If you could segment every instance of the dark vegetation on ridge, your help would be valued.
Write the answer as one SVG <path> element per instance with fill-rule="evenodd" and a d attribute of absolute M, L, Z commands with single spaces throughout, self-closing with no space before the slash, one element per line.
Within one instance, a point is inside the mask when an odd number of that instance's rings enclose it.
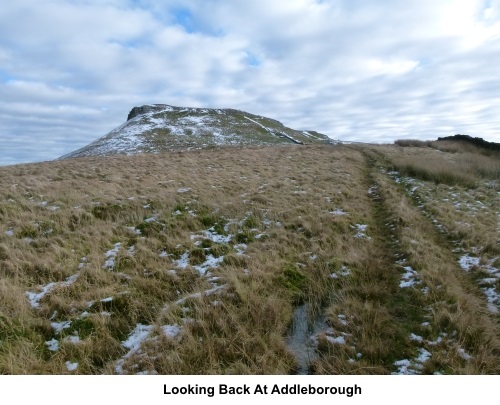
<path fill-rule="evenodd" d="M 500 143 L 490 142 L 483 139 L 479 137 L 472 137 L 468 135 L 457 134 L 453 136 L 442 137 L 438 137 L 438 141 L 451 141 L 466 142 L 482 148 L 496 151 L 500 151 Z"/>
<path fill-rule="evenodd" d="M 482 153 L 495 152 L 500 151 L 500 143 L 490 142 L 478 137 L 472 137 L 468 135 L 455 134 L 457 135 L 442 137 L 438 137 L 437 141 L 429 140 L 425 141 L 414 139 L 400 139 L 395 141 L 395 144 L 399 146 L 429 147 L 439 149 L 444 145 L 454 145 L 453 148 L 456 153 L 461 144 L 463 146 L 459 149 L 465 150 L 468 146 L 476 147 L 482 149 Z"/>

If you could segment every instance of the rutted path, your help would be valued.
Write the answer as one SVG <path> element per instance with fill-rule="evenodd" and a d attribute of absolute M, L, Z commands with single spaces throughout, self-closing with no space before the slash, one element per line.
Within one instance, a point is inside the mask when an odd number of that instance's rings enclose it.
<path fill-rule="evenodd" d="M 470 279 L 459 266 L 452 251 L 453 247 L 443 227 L 436 227 L 436 222 L 417 206 L 418 202 L 408 197 L 403 189 L 388 178 L 385 158 L 379 154 L 374 156 L 375 161 L 370 170 L 383 192 L 386 209 L 394 219 L 394 226 L 397 231 L 400 256 L 397 263 L 403 267 L 404 272 L 399 287 L 407 293 L 407 300 L 399 301 L 399 306 L 406 315 L 412 312 L 411 307 L 418 308 L 418 317 L 406 323 L 411 345 L 418 349 L 417 356 L 413 359 L 402 359 L 394 363 L 400 373 L 430 372 L 437 373 L 498 373 L 499 340 L 494 319 L 484 311 L 485 303 Z"/>
<path fill-rule="evenodd" d="M 366 191 L 365 215 L 371 218 L 370 223 L 353 225 L 355 234 L 354 238 L 359 240 L 356 245 L 359 257 L 352 270 L 353 276 L 349 281 L 338 285 L 333 304 L 328 311 L 330 324 L 346 338 L 347 346 L 328 345 L 328 339 L 318 346 L 323 352 L 321 358 L 315 362 L 315 368 L 321 373 L 369 373 L 382 374 L 391 373 L 414 374 L 421 373 L 430 354 L 421 346 L 419 341 L 410 337 L 419 335 L 410 331 L 420 332 L 420 325 L 425 322 L 425 311 L 416 296 L 423 294 L 419 275 L 409 264 L 400 243 L 399 224 L 387 205 L 385 193 L 376 175 L 377 170 L 374 157 L 365 154 L 365 166 L 362 170 L 362 186 Z"/>
<path fill-rule="evenodd" d="M 372 156 L 366 154 L 366 179 L 369 186 L 368 193 L 371 199 L 375 229 L 375 235 L 376 241 L 374 253 L 375 261 L 385 274 L 385 283 L 390 295 L 384 303 L 388 312 L 392 316 L 394 323 L 394 330 L 391 354 L 386 359 L 386 368 L 393 374 L 419 374 L 423 372 L 425 364 L 430 357 L 430 353 L 420 345 L 419 335 L 413 332 L 420 333 L 423 324 L 425 324 L 426 312 L 422 305 L 422 295 L 427 293 L 426 288 L 422 286 L 421 277 L 408 260 L 408 256 L 401 243 L 400 236 L 400 223 L 391 210 L 387 200 L 390 196 L 377 175 L 376 159 Z"/>
<path fill-rule="evenodd" d="M 415 203 L 422 213 L 433 225 L 447 243 L 443 242 L 443 249 L 451 249 L 453 253 L 458 254 L 456 260 L 460 266 L 480 288 L 486 296 L 488 311 L 498 315 L 500 308 L 500 290 L 497 286 L 500 278 L 500 269 L 494 266 L 498 258 L 498 252 L 487 252 L 489 243 L 476 237 L 470 238 L 468 232 L 464 233 L 463 229 L 472 230 L 473 226 L 470 219 L 477 220 L 478 211 L 481 211 L 482 221 L 488 223 L 493 215 L 492 210 L 480 201 L 474 200 L 468 191 L 456 191 L 452 188 L 449 192 L 442 191 L 447 197 L 440 201 L 433 188 L 421 180 L 401 176 L 398 172 L 392 171 L 388 173 L 393 180 L 404 187 L 407 195 Z M 443 218 L 443 212 L 452 204 L 453 210 Z M 482 235 L 480 231 L 474 229 L 474 233 Z M 472 199 L 472 202 L 464 202 L 467 198 Z M 446 204 L 445 209 L 441 206 L 435 204 Z M 486 216 L 483 214 L 486 209 Z"/>
<path fill-rule="evenodd" d="M 494 317 L 487 312 L 483 296 L 458 264 L 446 237 L 406 194 L 405 190 L 388 176 L 390 163 L 378 150 L 359 149 L 365 155 L 364 183 L 369 197 L 367 210 L 372 220 L 362 229 L 364 245 L 353 245 L 359 258 L 352 270 L 351 280 L 338 284 L 338 291 L 334 291 L 334 301 L 327 311 L 327 322 L 346 337 L 347 346 L 319 344 L 321 356 L 314 364 L 314 369 L 325 374 L 375 373 L 410 374 L 494 374 L 499 372 L 500 344 Z"/>

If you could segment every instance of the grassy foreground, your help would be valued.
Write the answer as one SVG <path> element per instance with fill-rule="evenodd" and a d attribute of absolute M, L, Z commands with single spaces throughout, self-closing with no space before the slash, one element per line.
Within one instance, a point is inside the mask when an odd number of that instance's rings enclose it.
<path fill-rule="evenodd" d="M 308 364 L 310 373 L 337 374 L 438 373 L 467 374 L 500 373 L 500 271 L 500 184 L 493 155 L 484 159 L 475 152 L 440 151 L 428 148 L 353 145 L 250 148 L 231 148 L 124 157 L 86 158 L 0 168 L 0 373 L 7 374 L 228 374 L 289 374 L 299 370 L 297 355 L 289 344 L 295 308 L 306 305 L 311 328 L 306 340 L 318 353 Z M 461 175 L 458 181 L 441 176 L 445 171 Z M 477 170 L 462 168 L 472 160 Z M 321 318 L 322 330 L 313 329 Z"/>

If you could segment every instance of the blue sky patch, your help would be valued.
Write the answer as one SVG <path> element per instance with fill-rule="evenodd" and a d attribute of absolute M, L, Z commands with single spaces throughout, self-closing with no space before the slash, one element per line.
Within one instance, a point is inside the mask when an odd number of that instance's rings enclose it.
<path fill-rule="evenodd" d="M 172 13 L 175 23 L 183 27 L 185 31 L 189 33 L 193 33 L 197 31 L 195 22 L 192 14 L 189 9 L 183 8 L 173 9 Z"/>
<path fill-rule="evenodd" d="M 5 71 L 1 69 L 0 70 L 0 81 L 4 83 L 6 83 L 13 79 L 13 77 L 11 76 Z"/>
<path fill-rule="evenodd" d="M 254 54 L 247 52 L 246 61 L 246 62 L 249 66 L 256 67 L 260 66 L 261 62 Z"/>

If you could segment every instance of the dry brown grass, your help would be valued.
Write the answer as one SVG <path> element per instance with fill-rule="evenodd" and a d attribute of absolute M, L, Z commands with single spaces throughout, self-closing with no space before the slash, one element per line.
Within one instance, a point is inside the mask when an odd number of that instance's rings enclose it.
<path fill-rule="evenodd" d="M 393 161 L 395 168 L 405 176 L 415 177 L 427 181 L 432 181 L 438 184 L 443 184 L 473 188 L 480 186 L 484 180 L 500 180 L 500 155 L 495 151 L 489 150 L 464 142 L 440 141 L 421 143 L 408 141 L 402 143 L 398 141 L 398 146 L 418 146 L 422 148 L 428 145 L 437 151 L 427 149 L 413 150 L 398 149 L 398 156 L 394 156 Z"/>
<path fill-rule="evenodd" d="M 296 361 L 286 342 L 294 308 L 306 302 L 313 308 L 312 318 L 324 312 L 332 330 L 325 330 L 316 337 L 321 358 L 313 365 L 318 373 L 388 373 L 396 371 L 395 360 L 416 355 L 420 347 L 407 336 L 424 321 L 421 307 L 432 306 L 432 327 L 425 337 L 430 339 L 456 329 L 457 337 L 438 345 L 422 372 L 496 373 L 498 327 L 484 310 L 486 303 L 474 283 L 461 273 L 452 253 L 444 250 L 445 237 L 428 238 L 429 221 L 403 197 L 403 190 L 377 171 L 379 166 L 391 164 L 377 155 L 382 152 L 388 156 L 397 148 L 379 147 L 375 155 L 357 147 L 304 147 L 234 148 L 125 157 L 89 158 L 0 168 L 0 374 L 126 373 L 203 374 L 281 374 L 295 371 Z M 425 275 L 430 294 L 399 288 L 402 266 L 394 262 L 402 255 Z M 195 268 L 212 256 L 220 259 L 216 267 Z M 39 293 L 46 293 L 32 308 L 26 292 Z M 142 341 L 135 346 L 122 343 L 142 330 Z M 465 361 L 456 350 L 463 347 L 475 360 Z M 210 228 L 220 237 L 213 242 L 205 231 Z M 387 231 L 386 222 L 396 223 L 398 231 Z M 58 342 L 58 351 L 48 350 L 50 342 Z M 399 248 L 389 238 L 393 233 L 400 242 Z M 342 335 L 347 344 L 331 343 Z M 75 371 L 68 370 L 69 363 L 79 363 Z M 190 262 L 182 266 L 187 253 Z M 377 191 L 368 191 L 375 183 Z"/>
<path fill-rule="evenodd" d="M 441 140 L 437 141 L 433 141 L 429 143 L 431 147 L 444 152 L 455 153 L 468 153 L 477 154 L 481 155 L 488 156 L 498 157 L 499 154 L 497 150 L 481 147 L 470 142 L 457 140 L 454 141 L 450 140 Z"/>
<path fill-rule="evenodd" d="M 429 147 L 433 144 L 432 143 L 431 141 L 423 141 L 415 139 L 399 139 L 394 142 L 395 145 L 403 147 Z"/>

